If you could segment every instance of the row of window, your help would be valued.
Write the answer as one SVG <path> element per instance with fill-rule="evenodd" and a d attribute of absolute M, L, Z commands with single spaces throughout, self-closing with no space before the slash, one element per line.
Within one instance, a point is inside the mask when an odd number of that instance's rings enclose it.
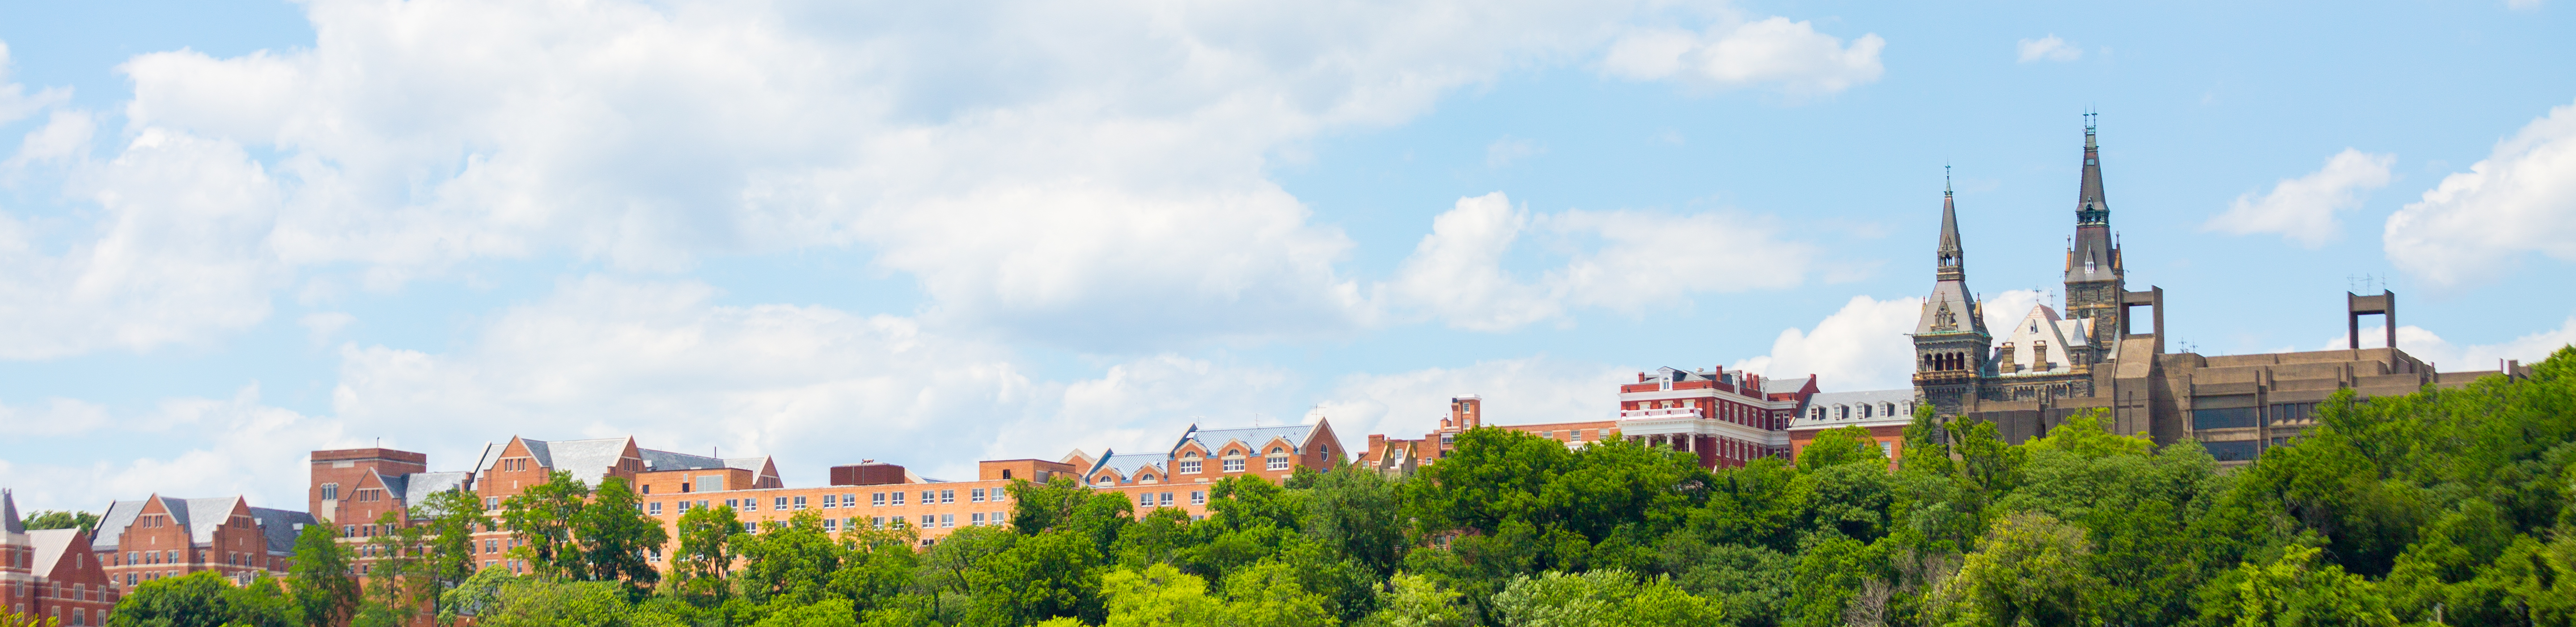
<path fill-rule="evenodd" d="M 770 511 L 799 511 L 808 509 L 809 496 L 771 496 Z M 920 490 L 918 503 L 925 505 L 955 503 L 958 499 L 958 489 Z M 967 501 L 975 503 L 1007 501 L 1008 496 L 1004 488 L 974 488 L 966 490 Z M 819 508 L 828 509 L 859 507 L 858 493 L 820 495 Z M 907 504 L 908 491 L 870 493 L 869 506 L 902 506 Z M 723 499 L 722 505 L 746 512 L 762 511 L 761 498 Z M 693 507 L 702 508 L 711 506 L 712 500 L 677 501 L 676 512 L 684 514 Z M 655 501 L 647 504 L 648 515 L 663 516 L 663 502 Z"/>
<path fill-rule="evenodd" d="M 1137 495 L 1137 506 L 1141 508 L 1150 507 L 1170 507 L 1175 505 L 1175 492 L 1150 493 L 1140 492 Z M 1189 505 L 1205 505 L 1207 500 L 1207 491 L 1191 491 L 1189 495 Z"/>

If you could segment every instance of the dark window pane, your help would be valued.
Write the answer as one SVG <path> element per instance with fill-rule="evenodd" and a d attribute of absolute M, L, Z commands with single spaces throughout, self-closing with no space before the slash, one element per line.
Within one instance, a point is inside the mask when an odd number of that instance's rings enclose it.
<path fill-rule="evenodd" d="M 2256 426 L 2257 409 L 2253 408 L 2229 408 L 2227 409 L 2202 409 L 2193 411 L 2193 429 L 2243 428 Z"/>
<path fill-rule="evenodd" d="M 2246 441 L 2214 442 L 2203 443 L 2204 448 L 2218 461 L 2248 461 L 2258 459 L 2260 451 L 2259 441 L 2248 440 Z"/>

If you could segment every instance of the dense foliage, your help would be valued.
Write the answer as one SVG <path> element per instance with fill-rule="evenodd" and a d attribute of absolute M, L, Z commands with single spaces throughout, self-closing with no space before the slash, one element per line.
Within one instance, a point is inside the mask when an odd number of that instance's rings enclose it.
<path fill-rule="evenodd" d="M 2143 437 L 2105 432 L 2097 416 L 2081 415 L 2022 445 L 2003 443 L 1990 423 L 1942 424 L 1919 412 L 1892 461 L 1858 428 L 1823 432 L 1793 464 L 1771 459 L 1711 473 L 1680 453 L 1617 441 L 1578 447 L 1496 428 L 1462 433 L 1453 454 L 1405 479 L 1348 468 L 1297 474 L 1281 486 L 1242 476 L 1211 485 L 1210 517 L 1197 521 L 1174 510 L 1135 511 L 1128 499 L 1065 482 L 1015 484 L 1012 526 L 964 528 L 925 548 L 907 528 L 830 532 L 810 513 L 748 533 L 726 507 L 691 510 L 670 539 L 638 517 L 622 483 L 590 488 L 564 478 L 514 500 L 492 521 L 467 499 L 425 525 L 374 540 L 405 559 L 383 562 L 361 602 L 319 572 L 258 606 L 312 620 L 390 615 L 397 606 L 431 606 L 443 622 L 471 615 L 479 625 L 1016 626 L 1380 625 L 1409 627 L 1635 625 L 2565 625 L 2576 621 L 2576 349 L 2565 349 L 2519 382 L 2492 376 L 2464 388 L 2358 402 L 2346 395 L 2320 405 L 2321 426 L 2245 468 L 2224 470 L 2194 442 L 2159 447 Z M 476 528 L 508 528 L 533 575 L 472 569 L 449 536 Z M 128 596 L 126 606 L 177 605 L 175 581 Z M 665 550 L 672 570 L 659 578 L 637 558 Z"/>

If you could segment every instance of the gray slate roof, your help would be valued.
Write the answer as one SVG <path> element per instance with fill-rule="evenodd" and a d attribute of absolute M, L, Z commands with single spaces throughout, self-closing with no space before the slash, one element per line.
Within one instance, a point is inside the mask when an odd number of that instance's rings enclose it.
<path fill-rule="evenodd" d="M 1819 392 L 1811 397 L 1809 403 L 1792 422 L 1792 428 L 1857 424 L 1874 424 L 1891 421 L 1904 422 L 1911 420 L 1910 412 L 1915 400 L 1914 391 L 1910 388 L 1839 392 Z M 1875 413 L 1867 419 L 1856 418 L 1844 419 L 1832 414 L 1822 421 L 1812 418 L 1812 408 L 1830 408 L 1838 406 L 1856 406 L 1863 404 L 1881 408 L 1893 404 L 1898 413 L 1892 416 Z"/>
<path fill-rule="evenodd" d="M 1298 424 L 1276 426 L 1223 429 L 1201 429 L 1194 424 L 1166 453 L 1166 457 L 1191 441 L 1197 441 L 1210 451 L 1219 450 L 1228 440 L 1239 440 L 1252 447 L 1263 446 L 1275 438 L 1284 438 L 1292 447 L 1290 452 L 1303 454 L 1302 448 L 1313 433 L 1315 425 Z"/>
<path fill-rule="evenodd" d="M 303 525 L 316 524 L 317 520 L 307 512 L 252 507 L 249 512 L 261 526 L 271 554 L 289 556 L 293 554 L 295 540 Z"/>

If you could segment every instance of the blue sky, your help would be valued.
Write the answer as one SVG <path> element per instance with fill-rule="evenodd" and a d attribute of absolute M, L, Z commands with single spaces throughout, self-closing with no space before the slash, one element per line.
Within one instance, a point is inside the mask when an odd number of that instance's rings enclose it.
<path fill-rule="evenodd" d="M 1617 379 L 1654 366 L 1748 368 L 1846 390 L 1900 387 L 1908 366 L 1902 334 L 1926 289 L 1945 164 L 1955 177 L 1971 281 L 1997 319 L 2017 319 L 2052 290 L 2071 222 L 2084 110 L 2098 110 L 2110 202 L 2136 288 L 2164 287 L 2175 341 L 2209 354 L 2322 349 L 2341 342 L 2340 295 L 2364 277 L 2401 293 L 2401 347 L 2451 369 L 2486 369 L 2576 340 L 2576 100 L 2576 24 L 2562 2 L 2247 3 L 1114 3 L 338 2 L 0 3 L 0 320 L 0 477 L 29 508 L 100 508 L 108 499 L 246 493 L 267 506 L 300 503 L 303 451 L 376 443 L 429 453 L 437 469 L 460 468 L 484 441 L 635 435 L 646 448 L 775 455 L 793 483 L 819 483 L 824 467 L 870 457 L 955 476 L 979 459 L 1158 445 L 1190 422 L 1221 425 L 1330 418 L 1345 438 L 1422 432 L 1453 394 L 1480 393 L 1504 422 L 1588 417 L 1607 412 Z"/>

